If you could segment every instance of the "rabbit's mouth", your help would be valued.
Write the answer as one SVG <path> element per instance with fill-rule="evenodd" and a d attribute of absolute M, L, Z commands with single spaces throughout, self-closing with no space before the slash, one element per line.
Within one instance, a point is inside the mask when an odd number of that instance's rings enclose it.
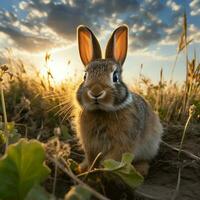
<path fill-rule="evenodd" d="M 105 111 L 109 111 L 111 107 L 113 107 L 111 104 L 102 102 L 97 100 L 95 100 L 93 101 L 89 103 L 89 102 L 86 104 L 85 105 L 86 110 L 92 111 L 99 110 Z"/>
<path fill-rule="evenodd" d="M 94 100 L 94 101 L 89 104 L 91 105 L 88 105 L 89 110 L 100 110 L 104 108 L 105 106 L 97 100 Z"/>
<path fill-rule="evenodd" d="M 99 105 L 99 103 L 98 99 L 95 99 L 94 102 L 95 105 Z"/>

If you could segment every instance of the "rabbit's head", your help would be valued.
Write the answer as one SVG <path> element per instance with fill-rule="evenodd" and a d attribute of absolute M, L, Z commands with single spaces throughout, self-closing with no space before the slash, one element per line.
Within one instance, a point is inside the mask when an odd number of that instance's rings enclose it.
<path fill-rule="evenodd" d="M 124 107 L 132 101 L 132 96 L 129 92 L 125 84 L 123 83 L 121 74 L 122 72 L 122 66 L 125 60 L 127 52 L 128 42 L 128 28 L 126 25 L 122 25 L 115 30 L 112 35 L 108 42 L 105 53 L 105 58 L 103 60 L 100 46 L 95 36 L 89 28 L 85 26 L 78 26 L 78 39 L 79 51 L 81 59 L 85 67 L 85 73 L 83 82 L 80 85 L 77 91 L 77 99 L 79 103 L 84 109 L 89 110 L 94 110 L 115 111 Z"/>

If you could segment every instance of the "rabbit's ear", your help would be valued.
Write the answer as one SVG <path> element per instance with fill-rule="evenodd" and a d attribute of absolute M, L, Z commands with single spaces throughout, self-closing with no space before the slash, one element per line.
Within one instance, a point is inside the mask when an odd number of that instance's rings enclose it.
<path fill-rule="evenodd" d="M 123 26 L 118 27 L 113 33 L 111 37 L 108 42 L 106 49 L 105 57 L 107 58 L 111 58 L 113 59 L 121 65 L 123 65 L 124 62 L 126 57 L 128 46 L 128 27 L 125 25 L 121 25 Z"/>
<path fill-rule="evenodd" d="M 79 53 L 82 61 L 85 66 L 90 62 L 96 59 L 102 58 L 101 53 L 101 49 L 99 43 L 96 38 L 94 34 L 92 32 L 88 27 L 84 26 L 80 25 L 77 30 L 78 35 L 78 39 Z"/>

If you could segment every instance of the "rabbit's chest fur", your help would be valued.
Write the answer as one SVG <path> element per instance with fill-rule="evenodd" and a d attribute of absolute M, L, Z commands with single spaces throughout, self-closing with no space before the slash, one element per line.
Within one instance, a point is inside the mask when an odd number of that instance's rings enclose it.
<path fill-rule="evenodd" d="M 121 154 L 127 152 L 133 152 L 134 143 L 141 130 L 140 129 L 140 125 L 139 120 L 135 114 L 136 110 L 137 109 L 132 106 L 122 110 L 114 112 L 97 111 L 93 112 L 83 111 L 79 118 L 80 122 L 79 133 L 79 138 L 82 145 L 86 154 L 86 155 L 90 164 L 101 151 L 104 158 L 112 158 L 117 160 L 121 160 Z"/>

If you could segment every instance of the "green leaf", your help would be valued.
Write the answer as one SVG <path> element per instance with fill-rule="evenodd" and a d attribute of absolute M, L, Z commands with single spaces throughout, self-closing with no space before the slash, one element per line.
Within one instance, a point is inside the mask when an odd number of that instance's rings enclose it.
<path fill-rule="evenodd" d="M 124 153 L 122 156 L 122 160 L 121 161 L 122 163 L 131 164 L 132 163 L 134 158 L 133 154 L 129 153 Z"/>
<path fill-rule="evenodd" d="M 6 153 L 0 160 L 0 199 L 5 200 L 24 200 L 27 194 L 34 185 L 38 184 L 47 178 L 51 170 L 44 164 L 45 156 L 45 152 L 40 142 L 33 140 L 27 141 L 24 139 L 22 139 L 17 143 L 9 146 Z"/>
<path fill-rule="evenodd" d="M 112 175 L 114 175 L 121 178 L 123 182 L 133 189 L 137 187 L 142 184 L 143 180 L 143 178 L 135 169 L 132 164 L 133 159 L 133 155 L 129 153 L 124 153 L 126 154 L 123 154 L 121 162 L 118 162 L 114 160 L 110 159 L 104 161 L 103 164 L 105 168 L 106 171 L 108 171 L 107 176 Z"/>
<path fill-rule="evenodd" d="M 120 163 L 112 159 L 108 159 L 104 161 L 103 164 L 103 165 L 106 170 L 113 171 L 121 168 L 122 166 L 123 168 L 123 163 Z"/>
<path fill-rule="evenodd" d="M 66 194 L 64 200 L 90 200 L 91 196 L 91 193 L 83 187 L 81 186 L 74 186 L 76 187 L 72 187 L 70 191 Z"/>

